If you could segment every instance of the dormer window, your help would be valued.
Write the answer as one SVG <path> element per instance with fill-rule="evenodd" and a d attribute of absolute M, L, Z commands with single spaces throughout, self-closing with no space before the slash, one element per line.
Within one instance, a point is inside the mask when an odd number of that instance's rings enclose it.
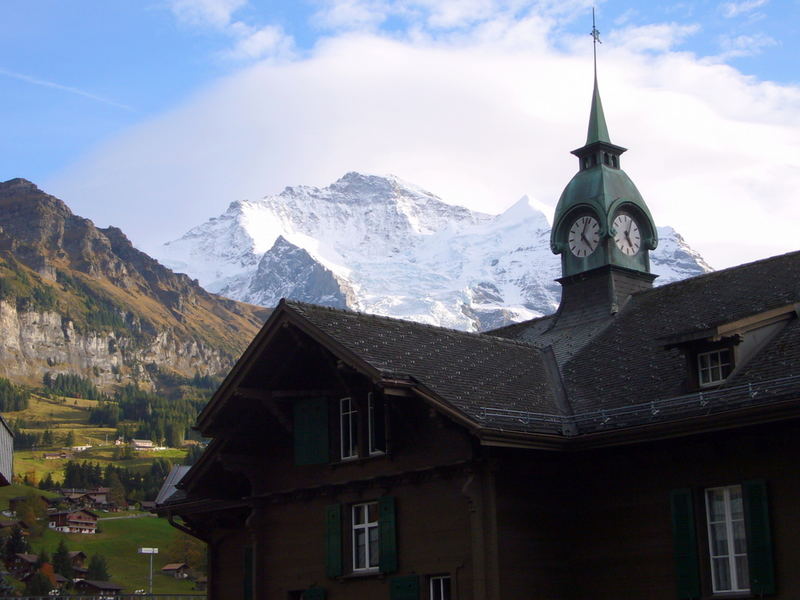
<path fill-rule="evenodd" d="M 698 353 L 697 358 L 698 378 L 700 387 L 707 387 L 717 385 L 721 383 L 726 379 L 733 369 L 733 353 L 731 348 L 721 348 L 721 349 Z"/>

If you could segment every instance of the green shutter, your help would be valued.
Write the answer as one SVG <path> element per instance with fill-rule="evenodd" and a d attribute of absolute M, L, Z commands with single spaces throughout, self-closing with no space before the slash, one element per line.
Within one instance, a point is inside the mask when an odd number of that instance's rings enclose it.
<path fill-rule="evenodd" d="M 294 441 L 295 465 L 321 464 L 329 462 L 328 419 L 328 403 L 326 398 L 298 399 L 294 405 Z"/>
<path fill-rule="evenodd" d="M 326 592 L 324 588 L 317 587 L 313 587 L 304 591 L 302 595 L 302 600 L 325 600 L 326 596 Z"/>
<path fill-rule="evenodd" d="M 693 510 L 692 494 L 690 489 L 672 490 L 670 494 L 676 579 L 677 587 L 677 598 L 682 599 L 700 598 L 700 582 L 696 532 Z"/>
<path fill-rule="evenodd" d="M 329 505 L 326 509 L 326 573 L 328 577 L 337 577 L 342 575 L 342 528 L 341 505 L 337 504 L 335 505 Z"/>
<path fill-rule="evenodd" d="M 395 577 L 390 580 L 390 600 L 419 600 L 420 595 L 419 582 L 419 577 L 415 575 Z"/>
<path fill-rule="evenodd" d="M 253 600 L 253 587 L 254 565 L 253 546 L 244 546 L 243 585 L 243 600 Z"/>
<path fill-rule="evenodd" d="M 390 496 L 380 497 L 378 504 L 379 512 L 379 570 L 383 573 L 390 573 L 397 571 L 397 552 L 396 533 L 395 498 Z"/>
<path fill-rule="evenodd" d="M 756 595 L 776 593 L 776 587 L 767 492 L 766 483 L 762 480 L 744 482 L 742 486 L 744 505 L 751 592 Z"/>

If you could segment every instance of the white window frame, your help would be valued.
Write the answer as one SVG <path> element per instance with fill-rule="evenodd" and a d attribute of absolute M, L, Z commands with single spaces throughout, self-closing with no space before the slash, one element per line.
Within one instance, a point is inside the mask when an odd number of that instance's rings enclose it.
<path fill-rule="evenodd" d="M 351 397 L 340 398 L 339 405 L 340 443 L 340 456 L 342 460 L 350 460 L 358 458 L 358 412 L 354 405 Z"/>
<path fill-rule="evenodd" d="M 704 496 L 705 500 L 709 555 L 709 561 L 712 579 L 712 589 L 715 594 L 750 591 L 749 582 L 749 573 L 747 573 L 747 561 L 741 573 L 737 567 L 737 558 L 743 557 L 747 560 L 746 542 L 746 532 L 744 540 L 745 546 L 744 552 L 736 553 L 734 545 L 734 525 L 740 522 L 744 529 L 744 510 L 743 506 L 741 519 L 733 520 L 731 501 L 731 492 L 737 489 L 741 499 L 743 493 L 741 485 L 733 485 L 724 487 L 706 488 Z M 708 497 L 711 492 L 723 492 L 724 520 L 711 521 L 711 504 Z M 730 589 L 721 589 L 716 575 L 715 560 L 727 559 L 731 585 Z M 724 525 L 726 540 L 727 553 L 715 555 L 712 529 L 714 525 Z M 742 584 L 747 581 L 747 585 Z"/>
<path fill-rule="evenodd" d="M 373 530 L 379 532 L 378 502 L 367 502 L 353 505 L 351 509 L 352 549 L 352 557 L 353 571 L 374 571 L 379 569 L 379 547 L 380 541 L 378 532 L 374 543 L 378 545 L 378 550 L 376 553 L 378 560 L 373 564 L 370 563 L 371 552 L 370 531 Z M 357 534 L 363 530 L 365 545 L 365 551 L 364 555 L 365 561 L 365 565 L 359 565 L 357 561 Z M 357 523 L 356 513 L 363 507 L 364 516 L 363 523 Z M 375 521 L 369 521 L 369 508 L 374 506 Z"/>
<path fill-rule="evenodd" d="M 431 576 L 429 579 L 429 600 L 452 600 L 452 581 L 450 575 L 440 575 L 438 576 Z M 447 587 L 447 595 L 445 595 L 445 588 L 444 586 L 446 580 L 449 584 Z"/>
<path fill-rule="evenodd" d="M 734 364 L 733 359 L 733 349 L 725 347 L 710 351 L 698 353 L 697 358 L 698 380 L 700 387 L 708 387 L 717 385 L 725 381 L 733 369 Z M 718 355 L 718 364 L 715 366 L 711 366 L 710 357 L 715 354 Z M 708 359 L 707 365 L 703 366 L 704 358 Z M 728 368 L 728 373 L 723 375 L 725 368 Z M 728 355 L 723 363 L 723 354 Z M 708 378 L 704 382 L 704 373 Z M 719 377 L 714 377 L 716 370 Z"/>
<path fill-rule="evenodd" d="M 375 439 L 375 420 L 374 399 L 373 394 L 371 391 L 368 395 L 368 451 L 370 456 L 376 456 L 385 454 L 385 451 L 378 448 L 376 448 Z M 385 447 L 386 442 L 384 437 L 383 443 Z"/>

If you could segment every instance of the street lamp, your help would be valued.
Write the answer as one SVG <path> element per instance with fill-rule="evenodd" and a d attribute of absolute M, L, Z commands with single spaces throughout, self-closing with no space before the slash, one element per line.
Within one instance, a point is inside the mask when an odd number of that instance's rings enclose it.
<path fill-rule="evenodd" d="M 149 579 L 149 595 L 153 595 L 153 555 L 158 554 L 159 548 L 141 547 L 137 549 L 139 554 L 150 554 Z"/>

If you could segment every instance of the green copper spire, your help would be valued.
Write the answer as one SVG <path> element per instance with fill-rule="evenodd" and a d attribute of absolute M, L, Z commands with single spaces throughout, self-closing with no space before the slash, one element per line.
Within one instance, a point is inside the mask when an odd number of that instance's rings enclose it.
<path fill-rule="evenodd" d="M 596 76 L 595 76 L 593 93 L 589 123 L 586 144 L 587 145 L 597 142 L 602 142 L 611 143 L 608 132 L 601 100 Z"/>
<path fill-rule="evenodd" d="M 595 14 L 595 10 L 593 6 L 592 13 L 592 29 L 591 34 L 593 41 L 594 86 L 586 145 L 589 145 L 596 142 L 602 142 L 611 143 L 608 132 L 600 97 L 597 79 L 597 44 L 602 43 L 600 40 L 600 32 L 596 29 Z"/>

